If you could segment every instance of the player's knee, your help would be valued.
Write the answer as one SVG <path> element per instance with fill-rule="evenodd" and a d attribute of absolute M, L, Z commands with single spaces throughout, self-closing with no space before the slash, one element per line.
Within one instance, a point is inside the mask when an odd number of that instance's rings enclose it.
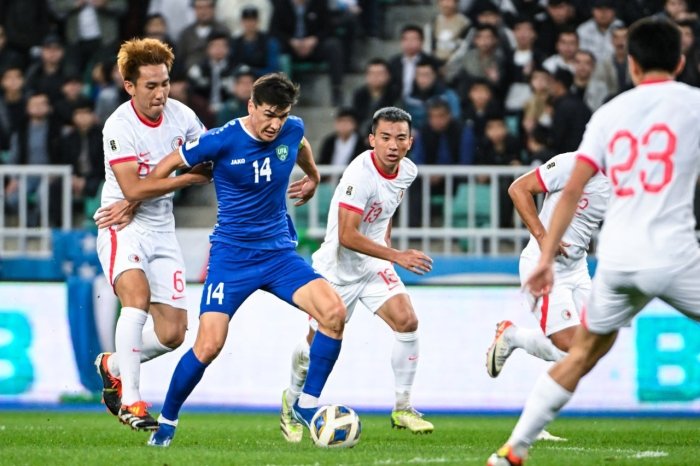
<path fill-rule="evenodd" d="M 212 341 L 210 342 L 204 342 L 196 346 L 195 351 L 196 356 L 202 363 L 207 364 L 213 361 L 217 357 L 221 350 L 224 344 L 219 344 L 216 342 Z"/>
<path fill-rule="evenodd" d="M 581 376 L 585 375 L 592 370 L 595 365 L 597 364 L 598 360 L 596 356 L 589 353 L 578 348 L 571 348 L 569 352 L 569 356 L 572 362 L 575 369 Z"/>
<path fill-rule="evenodd" d="M 319 324 L 326 329 L 336 333 L 342 333 L 344 326 L 347 312 L 345 306 L 339 299 L 338 301 L 330 305 L 323 311 L 320 319 L 319 320 Z"/>
<path fill-rule="evenodd" d="M 408 313 L 404 316 L 401 316 L 394 321 L 395 325 L 395 332 L 405 333 L 414 332 L 418 329 L 418 319 L 414 313 Z"/>
<path fill-rule="evenodd" d="M 186 329 L 186 325 L 171 325 L 167 330 L 159 339 L 161 343 L 169 348 L 174 349 L 178 348 L 183 342 L 185 337 Z"/>

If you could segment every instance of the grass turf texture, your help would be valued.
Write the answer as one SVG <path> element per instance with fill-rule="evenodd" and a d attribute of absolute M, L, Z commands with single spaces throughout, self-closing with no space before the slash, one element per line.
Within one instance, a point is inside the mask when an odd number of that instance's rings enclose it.
<path fill-rule="evenodd" d="M 437 431 L 431 435 L 416 436 L 406 431 L 391 430 L 388 415 L 361 415 L 363 430 L 361 441 L 354 449 L 319 449 L 312 444 L 307 431 L 301 444 L 287 444 L 280 435 L 277 416 L 273 414 L 216 414 L 184 413 L 173 444 L 168 449 L 146 448 L 147 433 L 133 432 L 107 413 L 81 412 L 20 412 L 0 411 L 0 464 L 13 466 L 41 464 L 64 465 L 120 464 L 139 465 L 366 465 L 484 465 L 486 459 L 507 437 L 516 419 L 508 417 L 429 416 Z M 638 418 L 630 419 L 562 418 L 549 427 L 553 434 L 569 438 L 568 442 L 540 442 L 533 448 L 528 465 L 688 465 L 697 462 L 700 419 L 674 419 Z"/>

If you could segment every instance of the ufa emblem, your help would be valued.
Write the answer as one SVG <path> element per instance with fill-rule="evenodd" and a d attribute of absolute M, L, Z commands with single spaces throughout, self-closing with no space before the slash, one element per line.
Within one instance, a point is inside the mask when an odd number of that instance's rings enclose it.
<path fill-rule="evenodd" d="M 276 155 L 279 160 L 283 162 L 285 161 L 289 154 L 289 150 L 287 145 L 281 145 L 276 147 Z"/>

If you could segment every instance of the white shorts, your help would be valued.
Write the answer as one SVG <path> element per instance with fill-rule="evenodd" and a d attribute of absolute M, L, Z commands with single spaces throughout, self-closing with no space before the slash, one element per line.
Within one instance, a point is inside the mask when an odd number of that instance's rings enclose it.
<path fill-rule="evenodd" d="M 536 307 L 534 297 L 529 293 L 525 293 L 528 309 L 532 311 L 545 335 L 549 336 L 563 330 L 580 324 L 580 314 L 591 290 L 591 280 L 586 261 L 582 259 L 570 269 L 565 271 L 559 270 L 555 273 L 554 282 L 551 292 L 538 300 Z M 519 264 L 521 283 L 525 282 L 538 262 L 536 259 L 521 257 Z"/>
<path fill-rule="evenodd" d="M 382 305 L 394 296 L 407 293 L 405 286 L 395 271 L 394 267 L 388 262 L 384 262 L 383 265 L 367 273 L 362 280 L 352 284 L 342 285 L 331 283 L 334 289 L 340 296 L 347 309 L 346 322 L 349 321 L 359 301 L 374 314 L 382 307 Z M 317 328 L 317 323 L 314 319 L 310 318 L 310 325 L 315 331 Z"/>
<path fill-rule="evenodd" d="M 700 321 L 700 252 L 687 263 L 670 267 L 630 272 L 607 270 L 599 266 L 594 277 L 591 297 L 582 314 L 582 324 L 591 332 L 597 334 L 607 334 L 628 325 L 634 316 L 646 306 L 653 298 L 657 297 L 692 319 Z"/>
<path fill-rule="evenodd" d="M 149 284 L 151 295 L 151 302 L 167 304 L 177 308 L 186 308 L 185 271 L 184 261 L 178 241 L 174 232 L 158 232 L 150 231 L 132 223 L 120 231 L 115 231 L 111 228 L 99 230 L 97 238 L 97 253 L 104 272 L 109 282 L 113 286 L 120 274 L 130 269 L 140 269 L 144 271 Z"/>

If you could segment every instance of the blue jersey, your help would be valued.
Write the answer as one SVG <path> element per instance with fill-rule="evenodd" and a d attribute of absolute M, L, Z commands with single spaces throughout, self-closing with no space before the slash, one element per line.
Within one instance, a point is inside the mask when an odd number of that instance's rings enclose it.
<path fill-rule="evenodd" d="M 262 249 L 266 250 L 292 248 L 296 247 L 296 234 L 287 214 L 286 193 L 290 175 L 296 161 L 300 144 L 304 134 L 303 120 L 291 115 L 286 121 L 276 139 L 270 142 L 264 142 L 254 137 L 245 129 L 241 119 L 232 120 L 222 127 L 210 130 L 196 140 L 187 142 L 180 150 L 182 158 L 189 166 L 208 161 L 214 162 L 213 176 L 218 204 L 218 219 L 211 237 L 211 242 L 222 242 L 251 249 Z"/>

